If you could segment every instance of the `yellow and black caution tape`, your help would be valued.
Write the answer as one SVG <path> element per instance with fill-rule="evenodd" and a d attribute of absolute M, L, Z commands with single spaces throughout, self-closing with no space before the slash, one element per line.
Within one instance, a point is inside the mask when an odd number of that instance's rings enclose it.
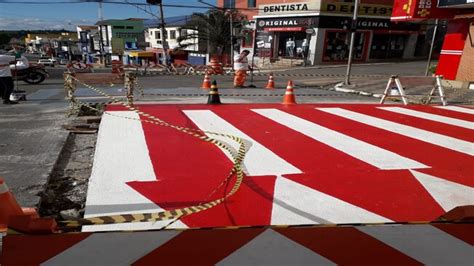
<path fill-rule="evenodd" d="M 247 146 L 245 140 L 239 137 L 231 135 L 182 127 L 170 124 L 152 115 L 141 111 L 125 102 L 107 94 L 101 90 L 83 82 L 72 76 L 74 80 L 92 90 L 110 99 L 114 103 L 120 103 L 131 111 L 135 112 L 139 115 L 145 117 L 145 119 L 135 119 L 140 121 L 153 124 L 172 128 L 178 131 L 195 137 L 199 139 L 213 144 L 220 148 L 229 152 L 233 162 L 233 166 L 223 183 L 227 181 L 235 174 L 236 180 L 231 190 L 224 196 L 216 200 L 188 207 L 153 213 L 129 214 L 102 216 L 63 221 L 60 222 L 63 228 L 73 228 L 85 225 L 144 222 L 152 222 L 182 218 L 184 216 L 199 212 L 212 208 L 224 202 L 229 197 L 236 193 L 239 189 L 243 180 L 244 175 L 242 165 L 244 159 L 247 151 Z M 225 143 L 216 139 L 207 136 L 212 135 L 225 137 L 239 144 L 237 153 Z M 132 119 L 134 118 L 123 117 L 122 118 Z M 216 188 L 213 193 L 219 188 Z"/>
<path fill-rule="evenodd" d="M 273 73 L 273 77 L 298 77 L 302 78 L 307 77 L 335 77 L 344 78 L 347 76 L 344 74 L 334 74 L 312 73 Z M 149 71 L 145 73 L 141 73 L 142 76 L 146 75 L 157 76 L 173 76 L 188 75 L 188 76 L 205 75 L 205 71 L 200 71 L 188 73 L 168 72 L 159 72 Z M 387 76 L 391 76 L 391 74 L 368 74 L 364 75 L 360 74 L 354 74 L 349 77 L 356 78 L 386 78 Z M 253 73 L 253 77 L 268 77 L 269 73 Z M 231 72 L 229 73 L 215 74 L 221 76 L 232 76 L 235 74 Z"/>

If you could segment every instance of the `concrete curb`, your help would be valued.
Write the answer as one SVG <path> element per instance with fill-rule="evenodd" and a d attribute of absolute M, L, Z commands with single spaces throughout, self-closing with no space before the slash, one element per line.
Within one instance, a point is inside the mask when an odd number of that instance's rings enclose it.
<path fill-rule="evenodd" d="M 344 85 L 345 84 L 341 82 L 341 83 L 336 84 L 333 89 L 336 91 L 341 92 L 354 94 L 358 94 L 358 95 L 371 97 L 380 98 L 382 97 L 382 94 L 378 94 L 370 92 L 351 89 L 343 87 Z M 351 87 L 353 87 L 352 85 Z"/>

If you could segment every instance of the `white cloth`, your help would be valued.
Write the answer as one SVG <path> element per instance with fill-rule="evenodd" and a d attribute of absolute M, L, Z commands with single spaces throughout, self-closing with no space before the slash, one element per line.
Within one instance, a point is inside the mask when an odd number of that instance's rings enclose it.
<path fill-rule="evenodd" d="M 294 41 L 290 39 L 290 41 L 289 39 L 286 43 L 286 48 L 290 48 L 291 49 L 295 47 L 295 43 Z"/>
<path fill-rule="evenodd" d="M 4 55 L 0 55 L 0 77 L 10 77 L 12 76 L 11 71 L 9 64 L 10 62 L 15 61 L 15 56 Z"/>
<path fill-rule="evenodd" d="M 29 62 L 27 58 L 23 56 L 20 56 L 22 57 L 16 59 L 16 65 L 10 65 L 10 68 L 13 69 L 21 70 L 25 69 L 29 67 Z"/>
<path fill-rule="evenodd" d="M 241 59 L 240 60 L 240 55 L 236 55 L 234 58 L 234 70 L 248 70 L 249 68 L 248 59 L 249 58 L 245 57 Z"/>

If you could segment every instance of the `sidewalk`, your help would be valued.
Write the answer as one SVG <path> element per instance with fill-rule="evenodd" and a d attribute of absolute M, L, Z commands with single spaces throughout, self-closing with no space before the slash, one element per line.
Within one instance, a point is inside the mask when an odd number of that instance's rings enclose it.
<path fill-rule="evenodd" d="M 23 102 L 14 106 L 0 105 L 0 176 L 2 176 L 20 204 L 26 207 L 34 207 L 39 203 L 40 199 L 38 194 L 44 191 L 51 172 L 67 139 L 68 132 L 61 127 L 68 120 L 65 116 L 66 103 L 62 102 L 58 103 L 42 103 Z"/>
<path fill-rule="evenodd" d="M 326 89 L 335 91 L 361 95 L 370 97 L 381 98 L 384 91 L 387 85 L 388 78 L 371 78 L 369 79 L 366 78 L 362 79 L 354 79 L 351 81 L 351 85 L 347 86 L 342 81 L 334 86 L 325 86 Z M 474 104 L 474 90 L 463 88 L 458 88 L 453 83 L 448 80 L 444 80 L 443 85 L 448 104 Z M 404 86 L 406 94 L 409 96 L 409 100 L 414 103 L 421 103 L 429 93 L 432 87 L 423 85 L 413 86 L 406 86 L 402 83 Z M 439 99 L 433 99 L 432 103 L 438 103 Z"/>

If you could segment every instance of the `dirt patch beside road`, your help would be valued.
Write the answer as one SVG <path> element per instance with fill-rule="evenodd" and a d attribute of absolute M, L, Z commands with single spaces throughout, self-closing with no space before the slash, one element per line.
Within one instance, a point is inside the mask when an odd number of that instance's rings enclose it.
<path fill-rule="evenodd" d="M 71 133 L 61 154 L 57 164 L 53 170 L 47 189 L 41 196 L 41 203 L 39 209 L 41 216 L 50 216 L 60 220 L 71 218 L 76 218 L 83 215 L 87 191 L 88 181 L 91 174 L 97 134 L 77 134 Z"/>

